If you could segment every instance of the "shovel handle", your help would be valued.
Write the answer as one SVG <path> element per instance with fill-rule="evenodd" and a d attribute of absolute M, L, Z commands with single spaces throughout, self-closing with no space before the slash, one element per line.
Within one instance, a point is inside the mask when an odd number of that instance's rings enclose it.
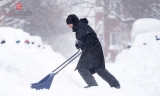
<path fill-rule="evenodd" d="M 79 53 L 80 50 L 80 48 L 77 52 L 68 59 L 63 63 L 55 69 L 51 72 L 54 72 L 62 66 L 71 59 L 76 55 Z"/>
<path fill-rule="evenodd" d="M 77 55 L 69 61 L 69 62 L 56 72 L 56 75 L 58 73 L 70 63 L 76 58 L 80 55 L 85 51 L 85 49 Z"/>

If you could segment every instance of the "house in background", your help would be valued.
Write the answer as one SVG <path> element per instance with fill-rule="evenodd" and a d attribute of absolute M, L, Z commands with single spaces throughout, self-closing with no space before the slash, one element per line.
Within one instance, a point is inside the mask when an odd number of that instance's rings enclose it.
<path fill-rule="evenodd" d="M 149 4 L 148 2 L 144 0 L 136 1 L 129 1 L 125 2 L 124 0 L 96 0 L 95 13 L 95 30 L 98 35 L 98 37 L 103 47 L 105 58 L 106 62 L 114 62 L 117 55 L 120 52 L 124 49 L 128 48 L 128 45 L 131 41 L 131 34 L 132 26 L 135 20 L 141 18 L 156 18 L 160 19 L 160 1 L 157 0 L 149 1 Z M 134 6 L 138 3 L 141 8 L 137 9 L 138 8 Z M 144 2 L 145 6 L 141 5 L 142 2 L 143 4 Z M 138 14 L 136 14 L 136 13 L 138 9 Z M 144 9 L 146 12 L 143 13 Z"/>
<path fill-rule="evenodd" d="M 122 49 L 127 48 L 127 45 L 130 41 L 130 32 L 131 31 L 126 29 L 127 26 L 130 30 L 132 28 L 131 27 L 132 22 L 124 22 L 120 20 L 123 19 L 119 17 L 123 14 L 127 17 L 129 17 L 129 15 L 127 11 L 123 5 L 121 1 L 122 0 L 108 0 L 104 2 L 102 1 L 104 0 L 98 0 L 96 1 L 95 16 L 95 24 L 96 28 L 95 29 L 97 33 L 101 43 L 103 47 L 105 58 L 106 62 L 114 62 L 116 57 L 118 53 L 122 51 Z"/>

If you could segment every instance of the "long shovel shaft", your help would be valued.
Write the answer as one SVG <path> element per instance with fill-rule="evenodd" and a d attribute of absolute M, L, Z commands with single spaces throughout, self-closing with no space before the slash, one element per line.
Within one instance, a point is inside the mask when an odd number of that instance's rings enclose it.
<path fill-rule="evenodd" d="M 79 48 L 78 52 L 77 52 L 72 56 L 59 66 L 55 69 L 51 72 L 54 72 L 62 66 L 71 59 L 76 55 L 79 53 L 80 49 Z"/>
<path fill-rule="evenodd" d="M 77 55 L 75 56 L 74 54 L 75 57 L 71 59 L 68 63 L 65 64 L 67 65 L 65 65 L 56 72 L 56 75 L 58 73 L 63 69 L 70 63 L 80 55 L 86 50 L 84 50 Z"/>
<path fill-rule="evenodd" d="M 52 83 L 52 81 L 55 75 L 59 72 L 64 68 L 71 62 L 81 54 L 83 54 L 81 53 L 85 51 L 84 49 L 83 51 L 79 53 L 80 49 L 79 49 L 77 53 L 76 53 L 67 60 L 62 64 L 59 66 L 51 73 L 46 76 L 41 80 L 37 83 L 35 83 L 31 84 L 31 88 L 33 89 L 34 88 L 37 90 L 44 89 L 42 88 L 49 89 L 50 89 L 50 87 Z M 59 71 L 56 71 L 57 70 Z M 55 71 L 57 72 L 54 72 Z"/>

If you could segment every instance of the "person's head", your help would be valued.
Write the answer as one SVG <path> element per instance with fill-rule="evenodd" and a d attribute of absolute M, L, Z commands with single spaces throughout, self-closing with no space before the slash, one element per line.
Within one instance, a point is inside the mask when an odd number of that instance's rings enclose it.
<path fill-rule="evenodd" d="M 77 16 L 75 14 L 71 14 L 67 17 L 66 21 L 67 25 L 71 28 L 73 29 L 77 27 L 78 25 L 79 20 Z"/>

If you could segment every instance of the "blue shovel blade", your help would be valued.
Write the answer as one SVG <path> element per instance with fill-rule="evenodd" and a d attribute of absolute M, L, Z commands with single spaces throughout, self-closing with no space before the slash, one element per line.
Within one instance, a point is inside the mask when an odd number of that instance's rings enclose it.
<path fill-rule="evenodd" d="M 38 90 L 43 89 L 50 89 L 50 87 L 52 83 L 53 79 L 56 74 L 55 73 L 51 73 L 46 76 L 41 80 L 37 83 L 35 83 L 31 84 L 31 88 L 34 89 Z"/>

